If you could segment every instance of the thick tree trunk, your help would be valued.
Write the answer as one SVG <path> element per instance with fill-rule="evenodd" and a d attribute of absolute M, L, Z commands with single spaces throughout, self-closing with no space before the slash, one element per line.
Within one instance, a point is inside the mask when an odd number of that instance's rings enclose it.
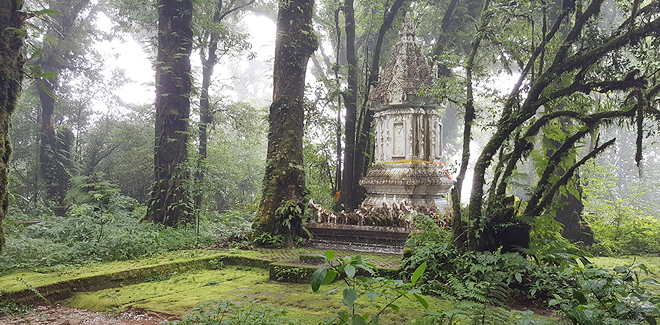
<path fill-rule="evenodd" d="M 188 124 L 190 109 L 190 94 L 191 90 L 190 63 L 193 32 L 191 28 L 192 0 L 158 0 L 159 19 L 158 30 L 158 54 L 156 68 L 156 120 L 155 127 L 154 182 L 145 219 L 168 226 L 176 226 L 188 223 L 193 220 L 192 206 L 185 183 L 189 175 L 185 166 L 187 158 Z"/>
<path fill-rule="evenodd" d="M 356 137 L 357 94 L 358 90 L 357 67 L 358 63 L 355 46 L 355 22 L 353 0 L 346 0 L 344 5 L 346 40 L 346 54 L 348 69 L 347 79 L 348 87 L 343 97 L 344 97 L 346 111 L 345 120 L 345 143 L 343 176 L 340 199 L 344 209 L 351 211 L 357 207 L 358 203 L 356 197 L 357 181 L 355 177 Z"/>
<path fill-rule="evenodd" d="M 277 24 L 277 32 L 273 81 L 274 85 L 273 102 L 270 106 L 267 163 L 263 183 L 262 198 L 253 227 L 257 236 L 263 233 L 281 235 L 289 246 L 292 242 L 292 236 L 307 237 L 302 225 L 302 219 L 307 193 L 303 168 L 303 125 L 304 111 L 303 106 L 305 82 L 305 76 L 308 60 L 318 45 L 312 26 L 313 0 L 280 0 Z"/>
<path fill-rule="evenodd" d="M 8 210 L 9 198 L 7 186 L 8 180 L 9 163 L 12 151 L 11 142 L 9 136 L 9 130 L 11 126 L 11 116 L 15 109 L 20 95 L 23 76 L 23 66 L 24 60 L 22 52 L 23 42 L 27 34 L 22 28 L 25 15 L 17 11 L 21 9 L 22 0 L 0 0 L 0 253 L 4 247 L 5 239 L 2 224 Z"/>

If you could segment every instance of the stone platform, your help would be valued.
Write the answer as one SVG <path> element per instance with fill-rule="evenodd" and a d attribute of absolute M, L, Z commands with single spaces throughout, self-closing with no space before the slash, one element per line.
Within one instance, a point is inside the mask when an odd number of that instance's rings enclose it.
<path fill-rule="evenodd" d="M 406 240 L 409 234 L 415 230 L 410 228 L 394 227 L 366 226 L 342 224 L 320 223 L 311 222 L 304 225 L 313 236 L 310 244 L 313 248 L 350 250 L 362 252 L 394 253 L 399 254 L 402 252 Z"/>
<path fill-rule="evenodd" d="M 367 175 L 359 182 L 367 191 L 369 197 L 362 203 L 362 207 L 379 207 L 384 205 L 407 205 L 417 208 L 422 208 L 444 212 L 449 208 L 449 203 L 444 196 L 454 184 L 443 165 L 425 161 L 410 160 L 397 162 L 374 164 Z"/>

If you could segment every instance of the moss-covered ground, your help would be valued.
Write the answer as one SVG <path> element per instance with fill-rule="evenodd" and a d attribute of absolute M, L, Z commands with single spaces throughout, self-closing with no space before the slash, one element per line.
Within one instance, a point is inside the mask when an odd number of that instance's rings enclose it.
<path fill-rule="evenodd" d="M 299 318 L 303 324 L 314 324 L 322 318 L 335 314 L 341 307 L 341 291 L 330 294 L 324 294 L 334 286 L 323 287 L 318 293 L 313 293 L 308 283 L 298 284 L 271 281 L 266 267 L 269 263 L 296 260 L 300 254 L 321 254 L 321 250 L 300 249 L 292 250 L 265 249 L 253 250 L 222 250 L 199 249 L 172 252 L 139 260 L 91 264 L 82 266 L 48 267 L 13 272 L 0 277 L 0 288 L 5 295 L 33 288 L 39 289 L 57 286 L 70 288 L 68 299 L 62 302 L 67 306 L 105 312 L 124 309 L 128 306 L 138 307 L 181 314 L 188 312 L 202 300 L 224 299 L 239 303 L 258 302 L 289 309 L 291 317 Z M 618 265 L 628 265 L 634 262 L 646 264 L 654 277 L 660 273 L 660 257 L 625 256 L 614 258 L 597 257 L 591 260 L 598 265 L 610 269 Z M 416 301 L 403 299 L 397 303 L 402 311 L 396 315 L 390 310 L 381 318 L 387 323 L 395 324 L 404 323 L 415 318 L 425 311 Z M 397 268 L 401 259 L 401 255 L 359 253 L 379 267 Z M 452 303 L 427 296 L 432 311 L 452 309 Z M 362 300 L 362 312 L 374 315 L 376 311 L 374 305 Z M 90 285 L 89 279 L 96 281 L 114 280 L 111 285 Z M 357 255 L 358 253 L 338 251 L 335 256 Z M 127 274 L 134 278 L 130 281 L 122 281 L 121 276 Z"/>
<path fill-rule="evenodd" d="M 645 265 L 648 269 L 651 275 L 657 277 L 660 273 L 660 256 L 622 256 L 618 257 L 595 257 L 590 259 L 593 263 L 603 268 L 612 269 L 616 266 L 629 265 L 633 263 L 641 263 Z"/>
<path fill-rule="evenodd" d="M 168 278 L 159 278 L 149 282 L 92 292 L 78 293 L 64 303 L 68 306 L 96 311 L 106 311 L 121 310 L 128 306 L 138 307 L 181 314 L 188 312 L 201 300 L 225 299 L 238 304 L 243 303 L 258 302 L 289 309 L 289 316 L 300 319 L 303 324 L 314 324 L 324 317 L 334 314 L 342 308 L 340 291 L 330 294 L 325 293 L 335 287 L 331 285 L 313 293 L 309 284 L 300 284 L 282 283 L 269 280 L 268 271 L 263 269 L 238 266 L 230 266 L 217 270 L 208 270 L 179 274 L 173 274 Z M 402 311 L 395 315 L 390 309 L 380 318 L 387 323 L 394 324 L 406 323 L 425 312 L 417 301 L 403 299 L 397 302 Z M 451 303 L 431 297 L 426 297 L 431 309 L 440 311 L 451 309 Z M 358 310 L 373 315 L 378 312 L 371 304 L 367 304 L 366 297 L 362 297 L 363 310 L 360 306 Z"/>
<path fill-rule="evenodd" d="M 240 250 L 236 249 L 226 250 L 203 249 L 176 251 L 136 260 L 96 263 L 85 265 L 78 265 L 51 267 L 45 267 L 32 270 L 19 270 L 0 275 L 0 287 L 3 292 L 13 292 L 24 290 L 29 286 L 36 288 L 51 284 L 94 276 L 110 274 L 128 270 L 135 270 L 162 265 L 180 263 L 189 263 L 197 261 L 210 260 L 224 256 L 233 257 L 231 256 L 259 259 L 269 262 L 292 260 L 297 259 L 301 253 L 322 254 L 323 250 L 297 249 L 292 250 L 276 249 Z M 368 257 L 376 266 L 394 268 L 398 267 L 401 258 L 399 255 L 372 253 L 359 253 L 338 251 L 337 256 L 360 254 Z"/>

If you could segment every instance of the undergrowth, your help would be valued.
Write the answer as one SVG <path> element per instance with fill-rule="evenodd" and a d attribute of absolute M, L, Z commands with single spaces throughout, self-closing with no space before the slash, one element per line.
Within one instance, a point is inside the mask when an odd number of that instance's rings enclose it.
<path fill-rule="evenodd" d="M 242 304 L 237 304 L 227 300 L 216 299 L 212 301 L 202 301 L 179 321 L 168 321 L 167 325 L 184 325 L 201 324 L 228 325 L 246 324 L 261 325 L 281 325 L 300 324 L 297 320 L 287 317 L 287 311 L 284 309 L 276 308 L 268 305 L 256 303 Z"/>
<path fill-rule="evenodd" d="M 147 222 L 141 222 L 146 207 L 140 205 L 122 206 L 126 201 L 112 200 L 108 206 L 86 203 L 69 206 L 66 217 L 44 216 L 41 223 L 26 225 L 10 221 L 5 229 L 7 241 L 0 259 L 0 272 L 16 269 L 86 264 L 92 262 L 125 260 L 151 256 L 169 251 L 207 246 L 221 242 L 223 246 L 242 247 L 249 244 L 249 221 L 240 215 L 217 215 L 210 219 L 204 218 L 200 223 L 200 230 L 198 234 L 193 224 L 186 227 L 173 228 Z M 25 219 L 25 215 L 18 213 L 15 219 L 10 216 L 9 220 Z"/>

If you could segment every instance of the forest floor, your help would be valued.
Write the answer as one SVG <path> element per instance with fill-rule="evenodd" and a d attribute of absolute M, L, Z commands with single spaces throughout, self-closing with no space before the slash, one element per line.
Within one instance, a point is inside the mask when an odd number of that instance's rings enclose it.
<path fill-rule="evenodd" d="M 260 268 L 239 266 L 225 266 L 215 270 L 203 269 L 173 272 L 164 277 L 154 277 L 146 282 L 122 285 L 99 290 L 77 292 L 70 298 L 49 306 L 36 306 L 32 311 L 0 319 L 0 324 L 39 324 L 69 325 L 98 324 L 154 325 L 177 319 L 189 311 L 201 300 L 223 299 L 240 304 L 256 301 L 289 310 L 292 316 L 306 323 L 323 318 L 341 308 L 341 294 L 312 293 L 308 283 L 299 284 L 270 281 L 268 270 Z M 13 273 L 0 277 L 0 288 L 12 283 L 42 285 L 65 278 L 73 280 L 97 273 L 101 270 L 116 272 L 125 268 L 138 269 L 156 264 L 177 261 L 181 258 L 198 259 L 216 255 L 218 251 L 199 251 L 193 252 L 179 252 L 158 258 L 124 262 L 102 263 L 96 266 L 76 267 L 76 273 L 69 269 L 49 269 L 34 273 Z M 637 262 L 645 263 L 655 277 L 660 269 L 660 257 L 637 257 L 630 256 L 618 258 L 594 258 L 595 263 L 607 268 Z M 405 323 L 425 312 L 413 303 L 402 301 L 402 312 L 397 315 L 382 315 L 392 324 Z M 265 257 L 274 260 L 292 259 L 301 253 L 312 253 L 308 251 L 299 252 L 272 250 L 257 251 L 240 251 L 235 254 Z M 427 296 L 432 310 L 447 310 L 452 308 L 451 302 Z M 377 255 L 372 257 L 380 264 L 387 266 L 397 266 L 400 256 Z M 532 310 L 541 317 L 550 317 L 553 310 L 532 306 L 509 306 L 519 310 Z M 22 282 L 16 281 L 17 275 L 23 278 Z"/>
<path fill-rule="evenodd" d="M 10 317 L 0 318 L 0 324 L 5 325 L 23 324 L 40 325 L 146 325 L 155 325 L 162 324 L 166 321 L 179 320 L 182 316 L 174 314 L 147 310 L 143 308 L 128 308 L 124 310 L 116 315 L 112 315 L 101 312 L 93 312 L 88 310 L 72 308 L 59 305 L 50 305 L 48 306 L 36 306 L 31 312 L 19 315 L 14 315 Z"/>

